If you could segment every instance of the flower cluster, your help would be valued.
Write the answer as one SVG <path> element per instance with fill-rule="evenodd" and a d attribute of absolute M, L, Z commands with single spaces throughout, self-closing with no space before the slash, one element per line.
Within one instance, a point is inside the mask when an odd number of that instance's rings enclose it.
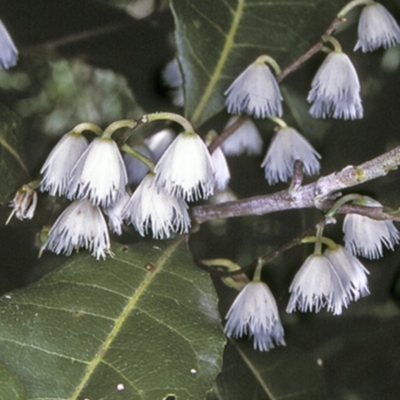
<path fill-rule="evenodd" d="M 89 143 L 81 131 L 88 128 L 86 123 L 63 136 L 48 156 L 41 170 L 43 175 L 40 185 L 41 190 L 55 196 L 65 196 L 73 202 L 59 217 L 50 230 L 48 239 L 41 249 L 69 255 L 75 249 L 86 248 L 97 258 L 103 258 L 107 255 L 111 255 L 109 235 L 106 220 L 107 216 L 109 229 L 116 234 L 122 234 L 124 222 L 133 225 L 142 237 L 151 232 L 154 238 L 159 239 L 169 238 L 173 234 L 188 233 L 191 223 L 186 202 L 206 198 L 213 194 L 214 188 L 224 189 L 229 181 L 229 171 L 223 154 L 220 149 L 211 156 L 204 142 L 193 132 L 185 132 L 174 138 L 168 130 L 160 132 L 147 140 L 148 146 L 124 149 L 129 152 L 123 157 L 116 143 L 109 132 L 101 134 L 98 127 L 95 131 L 100 135 Z M 154 171 L 149 171 L 152 160 L 159 158 Z M 139 184 L 133 194 L 129 194 L 130 189 L 128 184 Z M 132 155 L 142 160 L 147 159 L 146 165 L 138 162 Z M 21 217 L 27 213 L 17 212 L 17 216 Z"/>

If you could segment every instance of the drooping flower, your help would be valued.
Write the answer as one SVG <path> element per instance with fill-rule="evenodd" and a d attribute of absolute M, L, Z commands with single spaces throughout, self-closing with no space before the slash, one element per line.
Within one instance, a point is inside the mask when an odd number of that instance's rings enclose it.
<path fill-rule="evenodd" d="M 324 252 L 324 256 L 329 260 L 338 275 L 348 299 L 356 302 L 360 297 L 364 297 L 370 293 L 368 287 L 368 280 L 367 276 L 369 273 L 368 271 L 357 258 L 350 253 L 342 246 L 337 246 L 336 248 L 332 249 L 327 248 Z"/>
<path fill-rule="evenodd" d="M 127 153 L 126 152 L 123 156 L 124 163 L 125 165 L 128 178 L 128 185 L 135 185 L 139 184 L 149 171 L 149 167 L 137 158 Z M 152 161 L 153 161 L 153 156 L 149 149 L 144 145 L 140 145 L 138 146 L 134 146 L 134 150 L 143 155 Z"/>
<path fill-rule="evenodd" d="M 282 98 L 278 84 L 271 70 L 265 63 L 264 56 L 260 56 L 256 61 L 251 64 L 239 75 L 225 92 L 227 111 L 232 114 L 238 114 L 245 113 L 253 116 L 257 118 L 261 118 L 281 116 L 283 112 L 282 107 Z"/>
<path fill-rule="evenodd" d="M 309 111 L 312 116 L 316 118 L 325 118 L 331 115 L 333 118 L 354 119 L 358 119 L 363 117 L 363 109 L 360 96 L 360 85 L 356 71 L 348 56 L 342 52 L 334 51 L 329 54 L 324 61 L 317 72 L 312 82 L 310 91 L 307 98 L 309 103 L 313 103 Z"/>
<path fill-rule="evenodd" d="M 221 146 L 224 153 L 229 156 L 237 156 L 245 153 L 248 155 L 258 155 L 262 153 L 263 144 L 261 136 L 255 124 L 248 118 L 238 129 L 223 142 Z M 232 116 L 229 120 L 225 127 L 225 129 L 235 123 L 240 116 Z"/>
<path fill-rule="evenodd" d="M 338 275 L 329 260 L 324 255 L 312 254 L 305 261 L 300 269 L 295 276 L 289 289 L 291 294 L 287 310 L 289 314 L 297 309 L 303 312 L 312 311 L 319 312 L 321 309 L 326 307 L 328 311 L 333 311 L 334 316 L 342 313 L 342 308 L 347 307 L 349 300 Z"/>
<path fill-rule="evenodd" d="M 318 160 L 321 157 L 304 137 L 294 128 L 287 127 L 285 128 L 279 128 L 272 141 L 261 166 L 265 168 L 265 176 L 270 185 L 279 181 L 286 182 L 293 174 L 294 164 L 296 160 L 302 161 L 305 173 L 311 175 L 319 173 L 320 168 L 320 164 Z"/>
<path fill-rule="evenodd" d="M 358 40 L 355 46 L 354 51 L 355 51 L 361 48 L 363 52 L 373 51 L 381 47 L 386 48 L 393 46 L 400 43 L 400 28 L 396 21 L 386 8 L 379 3 L 374 2 L 364 7 L 361 13 L 358 26 Z"/>
<path fill-rule="evenodd" d="M 116 234 L 121 235 L 122 233 L 123 217 L 122 213 L 130 198 L 129 194 L 125 191 L 123 191 L 120 197 L 113 206 L 103 209 L 104 213 L 108 216 L 108 225 L 110 230 Z"/>
<path fill-rule="evenodd" d="M 197 200 L 201 198 L 207 198 L 213 194 L 214 186 L 214 170 L 210 154 L 204 143 L 197 134 L 190 132 L 184 132 L 176 137 L 174 141 L 165 152 L 155 167 L 155 171 L 156 175 L 155 180 L 157 186 L 164 188 L 167 193 L 172 196 L 184 197 L 188 201 Z"/>
<path fill-rule="evenodd" d="M 167 64 L 162 73 L 163 79 L 166 85 L 172 89 L 171 92 L 173 104 L 180 107 L 184 105 L 184 100 L 183 79 L 182 74 L 179 66 L 177 58 L 175 58 Z"/>
<path fill-rule="evenodd" d="M 18 51 L 15 46 L 12 39 L 2 21 L 0 19 L 0 69 L 7 69 L 13 67 L 17 63 L 18 55 Z"/>
<path fill-rule="evenodd" d="M 245 286 L 236 298 L 229 310 L 226 316 L 227 322 L 224 329 L 225 334 L 229 337 L 234 337 L 239 338 L 246 334 L 252 336 L 254 349 L 262 351 L 267 351 L 277 345 L 285 345 L 284 332 L 280 319 L 276 302 L 270 290 L 266 284 L 260 281 L 252 281 Z"/>
<path fill-rule="evenodd" d="M 228 184 L 231 177 L 228 164 L 226 160 L 225 156 L 220 147 L 217 147 L 213 152 L 211 156 L 212 158 L 214 168 L 215 186 L 219 190 L 225 190 Z"/>
<path fill-rule="evenodd" d="M 106 207 L 111 207 L 119 198 L 124 190 L 127 183 L 127 175 L 124 163 L 120 152 L 117 145 L 112 139 L 106 138 L 95 138 L 79 159 L 72 171 L 70 188 L 68 196 L 72 199 L 82 199 L 87 198 L 95 205 Z"/>
<path fill-rule="evenodd" d="M 70 178 L 72 170 L 80 157 L 88 146 L 88 141 L 82 134 L 71 131 L 63 136 L 50 153 L 40 171 L 43 176 L 40 184 L 40 188 L 42 192 L 48 191 L 50 195 L 54 196 L 57 195 L 61 196 L 68 193 L 70 184 Z"/>
<path fill-rule="evenodd" d="M 23 185 L 16 193 L 14 199 L 12 200 L 10 205 L 13 209 L 5 224 L 7 225 L 14 215 L 20 220 L 27 219 L 32 219 L 37 205 L 38 197 L 36 192 L 33 188 L 28 185 Z"/>
<path fill-rule="evenodd" d="M 159 239 L 169 238 L 172 233 L 187 233 L 191 224 L 185 201 L 181 198 L 169 195 L 163 189 L 156 186 L 155 181 L 154 174 L 149 173 L 143 180 L 131 197 L 129 201 L 126 205 L 122 213 L 123 218 L 133 225 L 140 235 L 144 236 L 151 230 L 154 238 Z"/>
<path fill-rule="evenodd" d="M 356 214 L 347 214 L 344 220 L 343 227 L 345 248 L 353 254 L 362 256 L 371 259 L 376 259 L 383 256 L 383 245 L 387 248 L 393 250 L 395 244 L 400 243 L 400 233 L 394 225 L 392 221 L 388 220 L 375 220 L 368 217 Z M 363 199 L 355 202 L 355 204 L 371 207 L 382 207 L 381 203 L 367 196 L 363 196 Z"/>
<path fill-rule="evenodd" d="M 50 229 L 48 238 L 40 251 L 49 250 L 57 254 L 64 254 L 68 256 L 72 254 L 73 250 L 78 250 L 82 247 L 88 249 L 96 259 L 105 258 L 107 254 L 113 256 L 110 247 L 110 241 L 106 223 L 100 208 L 94 205 L 87 199 L 75 201 L 68 206 L 58 218 Z"/>

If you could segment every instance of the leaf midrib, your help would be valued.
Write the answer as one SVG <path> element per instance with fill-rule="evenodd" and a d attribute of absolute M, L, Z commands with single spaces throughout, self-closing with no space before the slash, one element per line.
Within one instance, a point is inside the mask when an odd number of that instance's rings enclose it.
<path fill-rule="evenodd" d="M 156 275 L 161 271 L 163 266 L 168 260 L 185 237 L 182 236 L 172 243 L 164 252 L 157 262 L 154 269 L 146 274 L 145 278 L 122 312 L 116 320 L 113 328 L 105 340 L 103 344 L 91 362 L 89 363 L 83 376 L 69 400 L 76 400 L 86 385 L 99 364 L 103 361 L 103 358 L 131 312 L 135 307 L 142 294 L 146 291 L 147 288 L 153 280 Z"/>
<path fill-rule="evenodd" d="M 195 125 L 200 117 L 217 83 L 218 82 L 227 59 L 234 42 L 234 38 L 237 32 L 241 18 L 243 14 L 243 10 L 245 5 L 245 0 L 239 0 L 237 7 L 234 13 L 234 17 L 223 48 L 219 59 L 214 71 L 208 84 L 193 114 L 191 122 Z"/>

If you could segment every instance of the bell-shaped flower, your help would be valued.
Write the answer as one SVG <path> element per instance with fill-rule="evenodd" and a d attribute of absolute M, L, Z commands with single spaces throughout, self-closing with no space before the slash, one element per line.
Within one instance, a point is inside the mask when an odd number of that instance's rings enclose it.
<path fill-rule="evenodd" d="M 15 46 L 12 39 L 2 21 L 0 19 L 0 69 L 7 69 L 13 67 L 17 63 L 18 55 L 18 51 Z"/>
<path fill-rule="evenodd" d="M 254 349 L 261 351 L 267 351 L 277 345 L 285 345 L 284 332 L 280 319 L 276 302 L 270 290 L 266 284 L 258 280 L 253 280 L 243 288 L 231 306 L 226 316 L 227 322 L 224 329 L 225 334 L 229 337 L 239 338 L 247 334 L 253 337 L 253 343 Z"/>
<path fill-rule="evenodd" d="M 369 294 L 368 283 L 368 271 L 357 258 L 350 253 L 342 246 L 338 246 L 333 249 L 328 248 L 324 251 L 324 255 L 330 262 L 338 275 L 344 289 L 349 300 L 356 301 L 361 297 L 363 297 Z"/>
<path fill-rule="evenodd" d="M 143 236 L 151 230 L 154 238 L 159 239 L 169 238 L 172 233 L 187 233 L 190 227 L 191 223 L 186 204 L 182 198 L 172 196 L 166 193 L 164 189 L 156 186 L 154 175 L 150 172 L 143 180 L 131 197 L 123 211 L 123 219 L 132 224 L 139 233 Z"/>
<path fill-rule="evenodd" d="M 175 58 L 167 64 L 162 73 L 162 76 L 165 83 L 171 89 L 171 93 L 173 104 L 180 107 L 184 106 L 184 100 L 183 79 L 182 74 L 179 66 L 177 58 Z"/>
<path fill-rule="evenodd" d="M 123 158 L 125 165 L 128 178 L 128 185 L 135 185 L 139 184 L 149 171 L 149 167 L 137 158 L 127 153 L 123 154 Z M 134 146 L 134 150 L 146 157 L 152 161 L 153 161 L 153 157 L 151 151 L 144 145 L 137 145 L 139 146 Z"/>
<path fill-rule="evenodd" d="M 312 82 L 310 91 L 307 98 L 309 103 L 313 103 L 309 111 L 312 116 L 316 118 L 324 118 L 330 116 L 334 118 L 353 119 L 358 119 L 363 117 L 363 109 L 360 96 L 360 85 L 356 71 L 348 56 L 342 52 L 334 51 L 329 54 L 324 61 L 317 72 Z"/>
<path fill-rule="evenodd" d="M 358 30 L 358 40 L 354 49 L 355 51 L 361 48 L 363 52 L 373 51 L 381 47 L 386 48 L 393 46 L 400 43 L 400 28 L 396 21 L 386 8 L 379 3 L 374 2 L 365 6 L 362 11 L 359 19 Z"/>
<path fill-rule="evenodd" d="M 89 199 L 94 205 L 98 205 L 104 207 L 111 207 L 119 198 L 125 189 L 127 182 L 127 175 L 124 163 L 121 154 L 117 145 L 112 139 L 104 137 L 102 138 L 95 138 L 79 159 L 71 173 L 71 181 L 69 194 L 69 198 L 74 199 Z"/>
<path fill-rule="evenodd" d="M 50 195 L 54 196 L 57 195 L 61 196 L 68 193 L 70 186 L 70 178 L 72 170 L 80 157 L 88 146 L 88 141 L 82 134 L 71 131 L 63 136 L 50 153 L 40 171 L 43 176 L 40 184 L 40 188 L 42 192 L 48 191 Z"/>
<path fill-rule="evenodd" d="M 225 190 L 228 184 L 231 177 L 228 164 L 226 160 L 225 156 L 220 147 L 219 147 L 214 150 L 212 154 L 212 158 L 214 169 L 215 187 L 219 190 Z"/>
<path fill-rule="evenodd" d="M 347 307 L 349 300 L 338 275 L 331 263 L 324 255 L 312 254 L 305 261 L 300 269 L 295 276 L 289 289 L 291 294 L 287 308 L 289 314 L 297 309 L 303 312 L 312 311 L 319 312 L 321 309 L 326 307 L 328 311 L 333 311 L 334 316 L 342 313 L 342 308 Z"/>
<path fill-rule="evenodd" d="M 270 185 L 279 181 L 286 182 L 293 174 L 294 164 L 296 160 L 302 161 L 304 170 L 307 175 L 319 174 L 320 164 L 318 160 L 321 156 L 317 153 L 310 143 L 296 130 L 290 127 L 279 128 L 272 141 L 261 166 L 265 168 L 265 176 Z"/>
<path fill-rule="evenodd" d="M 122 213 L 125 207 L 130 199 L 130 195 L 125 191 L 123 191 L 120 197 L 113 206 L 103 209 L 103 212 L 107 215 L 108 219 L 108 225 L 110 230 L 118 235 L 122 235 L 123 217 Z"/>
<path fill-rule="evenodd" d="M 225 92 L 227 111 L 232 114 L 238 114 L 245 113 L 253 116 L 257 118 L 261 118 L 281 116 L 283 112 L 282 107 L 282 98 L 277 81 L 270 68 L 265 63 L 263 56 L 260 56 L 256 61 L 251 64 L 239 75 Z"/>
<path fill-rule="evenodd" d="M 16 193 L 10 205 L 13 209 L 11 213 L 6 222 L 6 226 L 8 224 L 14 215 L 20 220 L 27 219 L 32 219 L 37 205 L 38 197 L 36 192 L 33 188 L 28 185 L 23 185 Z"/>
<path fill-rule="evenodd" d="M 110 241 L 108 232 L 106 222 L 100 208 L 94 205 L 87 199 L 75 201 L 68 206 L 58 218 L 50 229 L 48 238 L 40 251 L 49 250 L 57 254 L 64 254 L 68 256 L 72 254 L 73 250 L 78 250 L 83 247 L 89 250 L 96 259 L 105 258 L 107 254 L 113 256 L 110 247 Z"/>
<path fill-rule="evenodd" d="M 176 138 L 165 152 L 155 167 L 155 171 L 156 175 L 155 180 L 157 187 L 164 188 L 168 195 L 182 197 L 189 201 L 197 200 L 201 198 L 207 198 L 213 194 L 214 186 L 214 170 L 212 160 L 207 147 L 198 135 L 192 132 L 184 132 L 176 137 Z"/>
<path fill-rule="evenodd" d="M 255 124 L 250 120 L 252 119 L 247 119 L 241 126 L 222 143 L 221 147 L 225 155 L 230 156 L 237 156 L 242 154 L 253 155 L 257 155 L 261 154 L 263 146 L 263 142 L 260 134 Z M 232 116 L 225 127 L 225 129 L 234 124 L 240 116 Z"/>
<path fill-rule="evenodd" d="M 345 248 L 353 254 L 362 256 L 371 259 L 376 259 L 383 256 L 383 245 L 387 248 L 393 250 L 395 244 L 398 244 L 400 240 L 400 234 L 391 220 L 375 220 L 368 217 L 356 214 L 347 214 L 344 220 L 343 227 Z M 382 204 L 371 198 L 364 196 L 362 200 L 355 202 L 356 204 L 371 207 L 382 207 Z"/>

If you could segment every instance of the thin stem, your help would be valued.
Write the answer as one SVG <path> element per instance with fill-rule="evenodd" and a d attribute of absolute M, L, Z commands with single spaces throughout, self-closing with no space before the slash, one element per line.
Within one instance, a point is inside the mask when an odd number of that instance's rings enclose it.
<path fill-rule="evenodd" d="M 281 70 L 278 64 L 275 59 L 274 60 L 271 56 L 265 55 L 261 55 L 256 59 L 255 64 L 269 64 L 274 70 L 277 76 L 278 75 L 281 73 Z"/>
<path fill-rule="evenodd" d="M 324 42 L 329 42 L 333 45 L 334 49 L 334 51 L 338 53 L 342 53 L 342 48 L 338 40 L 333 37 L 333 36 L 328 35 L 324 35 L 323 34 L 322 39 Z"/>
<path fill-rule="evenodd" d="M 168 120 L 173 121 L 179 124 L 184 128 L 185 132 L 194 132 L 194 128 L 188 120 L 182 116 L 178 114 L 166 112 L 157 112 L 159 113 L 154 113 L 143 115 L 139 121 L 139 122 L 144 123 L 146 123 L 158 120 Z"/>
<path fill-rule="evenodd" d="M 261 274 L 263 266 L 263 263 L 262 258 L 258 258 L 258 261 L 257 266 L 254 272 L 253 278 L 253 282 L 260 282 L 261 280 Z"/>
<path fill-rule="evenodd" d="M 334 215 L 341 206 L 348 202 L 362 198 L 364 196 L 362 196 L 358 194 L 349 194 L 342 197 L 334 203 L 334 204 L 331 208 L 326 214 L 326 218 L 329 218 L 334 216 Z"/>
<path fill-rule="evenodd" d="M 360 5 L 367 5 L 374 4 L 375 2 L 371 0 L 354 0 L 350 2 L 341 9 L 337 15 L 338 18 L 344 18 L 348 12 L 352 10 L 354 8 Z"/>
<path fill-rule="evenodd" d="M 154 171 L 155 164 L 148 158 L 142 154 L 130 147 L 129 145 L 125 144 L 121 146 L 121 150 L 122 150 L 127 153 L 138 159 L 140 161 L 144 163 L 148 167 L 151 172 L 155 172 Z"/>
<path fill-rule="evenodd" d="M 94 132 L 97 136 L 101 136 L 101 135 L 103 132 L 101 128 L 95 124 L 84 122 L 86 123 L 81 123 L 75 126 L 71 131 L 73 133 L 77 134 L 81 134 L 85 131 L 89 131 Z"/>
<path fill-rule="evenodd" d="M 323 235 L 324 225 L 322 222 L 321 224 L 317 224 L 316 238 L 315 242 L 314 253 L 316 255 L 321 255 L 322 253 L 322 239 Z"/>
<path fill-rule="evenodd" d="M 284 120 L 280 118 L 276 117 L 270 117 L 269 119 L 274 122 L 278 125 L 279 125 L 280 128 L 288 128 L 288 126 Z"/>
<path fill-rule="evenodd" d="M 337 248 L 338 246 L 332 239 L 322 236 L 320 239 L 321 243 L 322 243 L 329 247 L 329 249 L 333 250 Z M 305 236 L 301 241 L 301 243 L 316 243 L 317 237 L 315 236 Z"/>
<path fill-rule="evenodd" d="M 102 137 L 105 138 L 111 138 L 114 132 L 122 128 L 129 128 L 134 129 L 137 125 L 136 121 L 132 120 L 120 120 L 112 123 L 105 129 L 103 134 Z"/>

